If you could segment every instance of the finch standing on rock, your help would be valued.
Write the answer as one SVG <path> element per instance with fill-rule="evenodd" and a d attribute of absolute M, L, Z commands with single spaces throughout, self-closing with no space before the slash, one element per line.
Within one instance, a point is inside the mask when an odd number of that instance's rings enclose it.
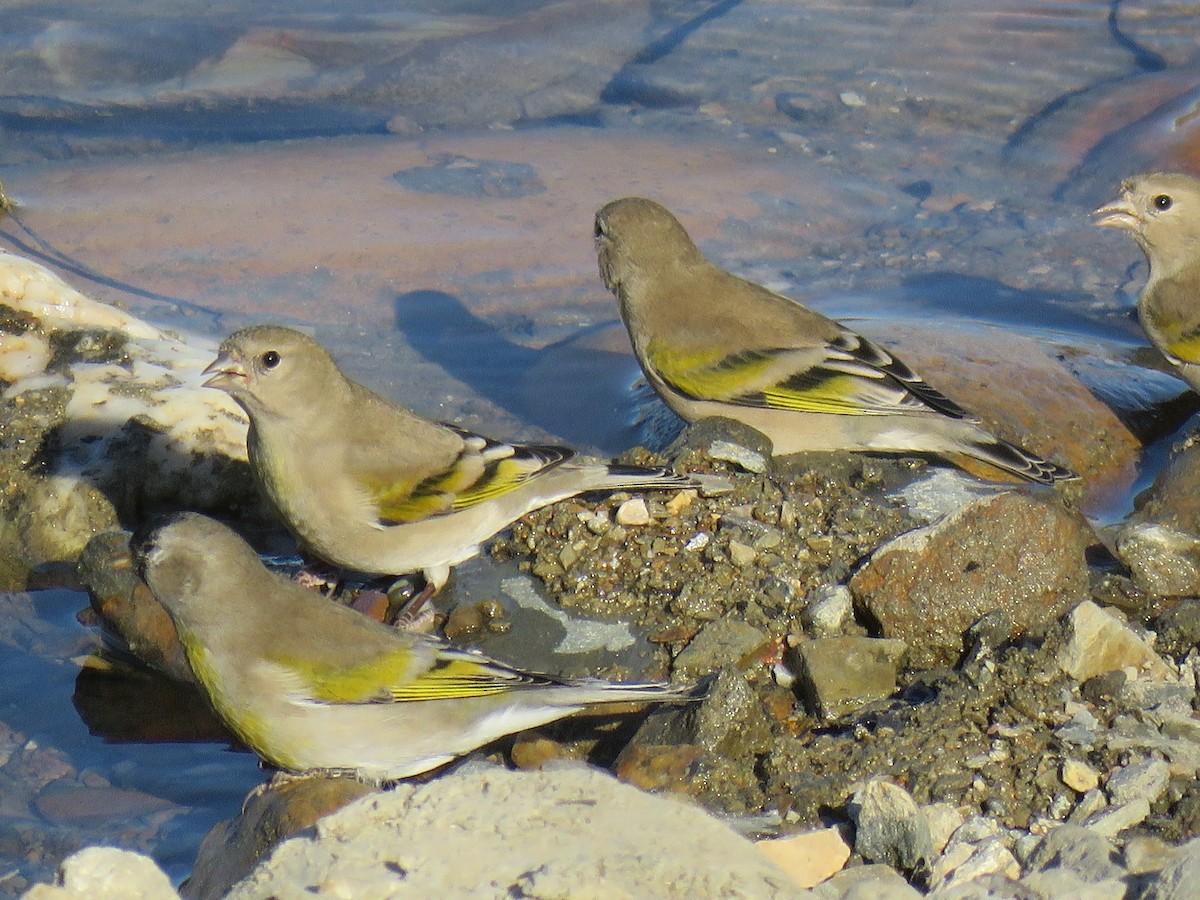
<path fill-rule="evenodd" d="M 366 573 L 393 575 L 422 571 L 427 582 L 423 597 L 440 590 L 451 567 L 477 554 L 480 544 L 531 510 L 586 491 L 681 489 L 710 483 L 706 476 L 686 477 L 660 469 L 572 461 L 573 451 L 563 447 L 499 442 L 421 417 L 347 378 L 320 344 L 293 329 L 266 325 L 239 330 L 220 345 L 218 358 L 204 370 L 207 386 L 227 391 L 251 420 L 246 444 L 251 465 L 266 494 L 302 545 L 329 564 Z"/>
<path fill-rule="evenodd" d="M 929 385 L 885 349 L 790 299 L 725 271 L 706 259 L 668 209 L 648 199 L 628 198 L 609 203 L 596 214 L 595 233 L 601 276 L 615 296 L 644 375 L 670 408 L 689 422 L 714 415 L 740 420 L 770 437 L 776 455 L 817 450 L 962 453 L 1034 482 L 1047 483 L 1078 477 L 1073 473 L 986 432 L 970 414 Z"/>
<path fill-rule="evenodd" d="M 689 690 L 660 683 L 618 684 L 595 680 L 565 680 L 519 671 L 474 652 L 456 649 L 436 638 L 391 629 L 267 569 L 247 543 L 224 525 L 198 514 L 184 513 L 130 541 L 137 570 L 173 620 L 191 666 L 215 708 L 239 739 L 270 764 L 289 771 L 329 770 L 352 771 L 365 781 L 380 783 L 423 773 L 507 734 L 551 722 L 596 703 L 683 700 Z"/>
<path fill-rule="evenodd" d="M 1149 267 L 1149 277 L 1137 300 L 1139 319 L 1151 341 L 1175 367 L 1179 375 L 1195 390 L 1200 391 L 1200 181 L 1187 175 L 1170 173 L 1150 173 L 1136 176 L 1124 181 L 1120 197 L 1095 211 L 1093 225 L 1127 230 L 1145 254 Z"/>

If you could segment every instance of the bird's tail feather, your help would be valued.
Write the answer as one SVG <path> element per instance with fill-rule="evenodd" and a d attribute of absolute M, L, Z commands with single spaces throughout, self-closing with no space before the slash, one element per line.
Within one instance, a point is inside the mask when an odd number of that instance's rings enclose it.
<path fill-rule="evenodd" d="M 702 698 L 704 690 L 695 684 L 675 685 L 664 682 L 630 683 L 619 683 L 580 678 L 555 687 L 545 695 L 557 705 L 569 706 L 576 705 L 590 706 L 600 704 L 626 702 L 681 702 Z"/>
<path fill-rule="evenodd" d="M 1041 458 L 1015 445 L 997 438 L 970 440 L 968 448 L 964 448 L 968 454 L 1003 470 L 1033 482 L 1048 485 L 1060 481 L 1079 479 L 1080 476 L 1070 470 Z"/>
<path fill-rule="evenodd" d="M 665 468 L 657 468 L 614 464 L 607 466 L 607 476 L 602 488 L 607 490 L 622 489 L 680 489 L 695 488 L 706 496 L 732 491 L 732 483 L 724 476 L 705 473 L 677 474 Z"/>

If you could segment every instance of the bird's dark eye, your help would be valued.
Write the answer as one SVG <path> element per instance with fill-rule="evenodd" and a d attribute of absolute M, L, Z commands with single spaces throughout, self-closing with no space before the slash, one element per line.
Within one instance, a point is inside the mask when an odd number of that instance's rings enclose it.
<path fill-rule="evenodd" d="M 603 222 L 598 218 L 596 218 L 594 226 L 594 237 L 599 238 L 605 233 Z"/>
<path fill-rule="evenodd" d="M 1161 211 L 1165 211 L 1171 208 L 1173 201 L 1171 196 L 1166 194 L 1159 194 L 1153 198 L 1152 203 L 1156 210 Z"/>
<path fill-rule="evenodd" d="M 260 358 L 263 368 L 270 370 L 274 368 L 280 363 L 281 359 L 280 354 L 276 351 L 270 350 L 263 353 Z"/>

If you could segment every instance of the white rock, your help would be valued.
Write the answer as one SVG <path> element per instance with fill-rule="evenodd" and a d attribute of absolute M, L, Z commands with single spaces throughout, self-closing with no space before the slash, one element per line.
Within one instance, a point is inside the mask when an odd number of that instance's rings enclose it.
<path fill-rule="evenodd" d="M 38 263 L 0 249 L 0 302 L 61 329 L 96 328 L 108 328 L 120 331 L 136 339 L 163 340 L 166 336 L 163 332 L 112 306 L 90 299 L 76 290 L 48 269 Z"/>
<path fill-rule="evenodd" d="M 1146 759 L 1131 763 L 1114 772 L 1105 786 L 1110 802 L 1115 805 L 1123 804 L 1142 797 L 1151 804 L 1158 800 L 1167 787 L 1171 774 L 1170 767 L 1165 761 L 1157 759 Z"/>
<path fill-rule="evenodd" d="M 852 594 L 846 585 L 823 585 L 814 590 L 805 609 L 801 612 L 801 620 L 817 637 L 829 637 L 840 633 L 852 614 Z"/>
<path fill-rule="evenodd" d="M 1105 837 L 1114 837 L 1123 831 L 1144 821 L 1150 815 L 1150 803 L 1143 797 L 1139 797 L 1120 806 L 1112 806 L 1088 817 L 1083 823 L 1086 828 Z"/>
<path fill-rule="evenodd" d="M 1079 682 L 1130 665 L 1149 676 L 1166 680 L 1174 677 L 1172 672 L 1148 643 L 1114 615 L 1088 599 L 1077 606 L 1067 617 L 1068 637 L 1060 653 L 1058 662 L 1063 671 Z"/>
<path fill-rule="evenodd" d="M 643 897 L 668 885 L 674 896 L 771 898 L 797 895 L 801 889 L 745 839 L 697 807 L 671 797 L 649 795 L 585 766 L 556 766 L 536 772 L 514 772 L 487 765 L 469 765 L 426 784 L 403 783 L 389 791 L 370 795 L 320 820 L 313 830 L 285 841 L 227 896 L 235 898 L 293 897 L 309 884 L 325 895 L 361 897 L 560 896 Z"/>
<path fill-rule="evenodd" d="M 1190 900 L 1196 896 L 1197 886 L 1200 882 L 1200 838 L 1194 838 L 1178 848 L 1178 855 L 1175 860 L 1164 868 L 1147 892 L 1141 895 L 1144 900 Z"/>
<path fill-rule="evenodd" d="M 952 835 L 964 823 L 964 817 L 957 807 L 945 802 L 924 805 L 922 809 L 929 824 L 933 853 L 940 853 L 945 849 Z"/>
<path fill-rule="evenodd" d="M 138 475 L 144 501 L 166 500 L 199 509 L 219 505 L 231 490 L 226 477 L 229 462 L 246 460 L 245 440 L 248 424 L 243 412 L 224 392 L 203 388 L 201 371 L 217 356 L 214 341 L 164 332 L 109 305 L 87 298 L 42 266 L 0 250 L 0 302 L 37 318 L 44 333 L 89 329 L 117 331 L 124 339 L 122 363 L 75 361 L 65 373 L 47 376 L 42 351 L 35 345 L 42 335 L 4 336 L 0 367 L 25 371 L 3 391 L 6 399 L 53 384 L 69 391 L 65 423 L 56 432 L 56 455 L 50 459 L 51 474 L 101 487 L 129 482 L 128 473 L 116 468 L 129 453 L 115 451 L 114 443 L 131 440 L 126 430 L 132 426 L 147 441 L 143 468 Z"/>
<path fill-rule="evenodd" d="M 167 875 L 148 857 L 131 851 L 110 847 L 97 846 L 83 849 L 65 859 L 60 867 L 56 886 L 41 884 L 33 886 L 24 896 L 30 900 L 127 900 L 132 897 L 141 900 L 178 900 L 179 896 Z"/>
<path fill-rule="evenodd" d="M 49 344 L 40 334 L 5 334 L 0 342 L 0 380 L 10 383 L 43 373 L 51 357 Z"/>
<path fill-rule="evenodd" d="M 638 527 L 650 524 L 651 519 L 646 502 L 642 497 L 628 499 L 619 505 L 615 517 L 617 524 L 628 527 Z"/>
<path fill-rule="evenodd" d="M 1007 878 L 1016 879 L 1020 874 L 1020 866 L 1014 856 L 1004 845 L 999 837 L 986 838 L 979 846 L 959 845 L 957 849 L 961 859 L 961 850 L 969 848 L 969 853 L 952 868 L 943 870 L 940 881 L 935 883 L 936 887 L 942 890 L 949 889 L 986 876 L 1001 875 Z"/>

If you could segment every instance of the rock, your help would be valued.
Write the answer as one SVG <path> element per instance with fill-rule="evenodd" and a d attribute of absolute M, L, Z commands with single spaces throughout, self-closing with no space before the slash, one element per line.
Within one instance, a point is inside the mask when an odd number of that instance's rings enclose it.
<path fill-rule="evenodd" d="M 27 561 L 35 566 L 49 562 L 74 562 L 92 537 L 99 533 L 119 527 L 116 511 L 108 498 L 87 482 L 68 477 L 50 477 L 34 482 L 24 496 L 17 519 L 17 527 L 24 536 Z"/>
<path fill-rule="evenodd" d="M 979 499 L 928 526 L 901 535 L 877 549 L 849 582 L 857 606 L 878 622 L 885 636 L 905 640 L 913 651 L 909 663 L 918 667 L 957 663 L 963 651 L 962 633 L 988 611 L 1003 610 L 1024 629 L 1052 621 L 1086 593 L 1087 569 L 1084 553 L 1092 539 L 1090 529 L 1080 516 L 1056 502 L 1021 491 L 1008 491 Z"/>
<path fill-rule="evenodd" d="M 1125 841 L 1123 849 L 1124 870 L 1134 875 L 1143 875 L 1160 872 L 1176 859 L 1179 854 L 1178 848 L 1171 846 L 1160 838 L 1148 835 L 1133 835 Z"/>
<path fill-rule="evenodd" d="M 964 822 L 964 816 L 956 807 L 948 803 L 940 802 L 922 806 L 921 808 L 929 825 L 932 849 L 935 854 L 940 854 L 946 847 L 952 835 Z"/>
<path fill-rule="evenodd" d="M 1143 900 L 1189 900 L 1196 896 L 1196 888 L 1200 881 L 1200 838 L 1194 838 L 1178 848 L 1178 857 L 1164 868 L 1150 887 L 1142 896 Z"/>
<path fill-rule="evenodd" d="M 625 501 L 618 507 L 615 518 L 618 525 L 636 527 L 650 524 L 651 519 L 646 502 L 643 498 L 637 497 Z"/>
<path fill-rule="evenodd" d="M 1065 869 L 1052 869 L 1027 875 L 1019 881 L 1023 888 L 1033 891 L 1037 900 L 1057 900 L 1057 898 L 1071 898 L 1071 900 L 1123 900 L 1127 895 L 1127 886 L 1123 880 L 1111 879 L 1098 882 L 1088 882 L 1075 872 Z"/>
<path fill-rule="evenodd" d="M 614 771 L 621 780 L 645 789 L 668 790 L 692 795 L 711 808 L 737 810 L 760 808 L 763 798 L 755 763 L 772 745 L 771 723 L 762 702 L 738 670 L 728 667 L 721 671 L 702 700 L 670 709 L 663 707 L 652 712 L 617 758 Z"/>
<path fill-rule="evenodd" d="M 0 429 L 11 435 L 0 457 L 9 488 L 3 499 L 7 519 L 17 523 L 24 557 L 34 562 L 73 561 L 94 534 L 116 527 L 118 515 L 132 518 L 164 506 L 240 512 L 270 517 L 253 483 L 245 457 L 246 419 L 228 395 L 202 388 L 200 371 L 215 357 L 215 345 L 202 339 L 181 340 L 83 295 L 39 265 L 0 250 L 0 307 L 10 312 L 0 320 L 0 358 L 12 353 L 8 337 L 17 336 L 22 365 L 10 359 L 3 367 L 14 380 L 5 383 L 0 398 Z M 46 348 L 44 353 L 29 352 L 31 340 Z M 34 469 L 27 464 L 36 456 L 40 464 Z"/>
<path fill-rule="evenodd" d="M 831 637 L 840 633 L 845 625 L 851 618 L 853 610 L 853 600 L 851 592 L 845 585 L 823 585 L 815 590 L 809 597 L 808 604 L 801 615 L 801 620 L 815 637 Z"/>
<path fill-rule="evenodd" d="M 844 869 L 812 890 L 813 900 L 920 900 L 922 895 L 891 867 L 883 864 L 872 864 Z"/>
<path fill-rule="evenodd" d="M 1200 593 L 1200 449 L 1191 438 L 1175 453 L 1167 466 L 1160 472 L 1153 485 L 1137 497 L 1138 507 L 1118 534 L 1116 544 L 1118 556 L 1129 566 L 1136 587 L 1154 594 L 1169 596 L 1194 596 Z"/>
<path fill-rule="evenodd" d="M 1160 471 L 1153 484 L 1137 497 L 1136 508 L 1129 518 L 1129 527 L 1136 525 L 1159 525 L 1168 531 L 1195 537 L 1200 534 L 1200 448 L 1193 439 L 1185 442 L 1173 454 L 1167 465 Z"/>
<path fill-rule="evenodd" d="M 105 629 L 118 638 L 132 654 L 151 667 L 181 682 L 198 685 L 170 616 L 134 571 L 128 545 L 130 534 L 123 531 L 114 531 L 94 537 L 80 557 L 77 569 L 79 578 L 88 591 L 91 604 Z"/>
<path fill-rule="evenodd" d="M 822 718 L 835 718 L 870 702 L 888 697 L 895 692 L 898 668 L 908 649 L 904 641 L 851 636 L 803 640 L 792 650 L 793 662 L 791 667 L 796 675 L 796 688 L 812 714 Z"/>
<path fill-rule="evenodd" d="M 810 888 L 826 880 L 842 870 L 852 852 L 837 827 L 830 827 L 779 838 L 756 841 L 756 847 L 795 882 L 802 887 Z"/>
<path fill-rule="evenodd" d="M 527 163 L 472 159 L 460 156 L 451 156 L 438 160 L 434 165 L 412 167 L 396 172 L 392 177 L 408 190 L 424 193 L 471 197 L 519 198 L 544 193 L 546 189 L 533 168 Z"/>
<path fill-rule="evenodd" d="M 855 825 L 854 850 L 867 861 L 884 863 L 923 879 L 927 874 L 932 855 L 932 841 L 927 820 L 910 795 L 901 787 L 879 778 L 866 783 L 856 791 L 847 807 L 851 819 Z"/>
<path fill-rule="evenodd" d="M 1099 773 L 1088 764 L 1075 759 L 1066 759 L 1060 769 L 1060 775 L 1062 782 L 1073 790 L 1082 793 L 1095 789 L 1099 783 Z"/>
<path fill-rule="evenodd" d="M 705 625 L 675 659 L 673 670 L 677 675 L 692 678 L 705 675 L 736 663 L 749 653 L 765 644 L 769 638 L 764 632 L 735 618 L 723 618 Z"/>
<path fill-rule="evenodd" d="M 681 896 L 739 896 L 765 898 L 793 895 L 800 889 L 749 842 L 691 804 L 645 794 L 593 769 L 573 765 L 535 772 L 513 772 L 485 765 L 466 766 L 426 784 L 401 783 L 393 789 L 364 798 L 320 820 L 312 830 L 283 842 L 251 875 L 231 888 L 230 899 L 290 895 L 302 884 L 334 896 L 463 896 L 480 890 L 499 896 L 577 896 L 581 886 L 602 885 L 607 893 L 634 896 L 644 893 L 648 885 L 668 885 Z"/>
<path fill-rule="evenodd" d="M 1153 678 L 1168 679 L 1172 677 L 1171 671 L 1146 642 L 1113 614 L 1089 600 L 1078 605 L 1067 618 L 1067 636 L 1058 658 L 1058 663 L 1064 672 L 1079 682 L 1117 669 L 1134 668 Z"/>
<path fill-rule="evenodd" d="M 130 818 L 166 813 L 177 814 L 181 808 L 165 799 L 141 791 L 104 786 L 90 787 L 59 782 L 50 783 L 34 800 L 34 809 L 49 822 L 59 825 L 85 825 L 95 820 Z"/>
<path fill-rule="evenodd" d="M 1150 803 L 1142 796 L 1123 804 L 1110 806 L 1087 817 L 1082 824 L 1090 830 L 1104 837 L 1114 837 L 1127 829 L 1143 822 L 1150 814 Z"/>
<path fill-rule="evenodd" d="M 744 471 L 759 474 L 766 472 L 772 455 L 772 446 L 770 440 L 760 432 L 738 421 L 721 417 L 711 417 L 699 421 L 687 427 L 666 452 L 677 470 L 705 460 L 731 463 Z"/>
<path fill-rule="evenodd" d="M 1158 636 L 1156 644 L 1164 652 L 1176 657 L 1184 657 L 1191 649 L 1200 645 L 1200 602 L 1195 599 L 1180 600 L 1179 606 L 1163 611 L 1153 622 L 1153 627 Z"/>
<path fill-rule="evenodd" d="M 28 900 L 124 900 L 131 897 L 137 897 L 143 900 L 178 900 L 179 896 L 168 877 L 149 857 L 128 850 L 99 846 L 86 848 L 71 855 L 61 864 L 56 885 L 37 884 L 24 895 Z"/>
<path fill-rule="evenodd" d="M 1200 537 L 1180 531 L 1160 523 L 1133 522 L 1118 532 L 1116 540 L 1117 555 L 1129 568 L 1134 584 L 1141 590 L 1160 596 L 1186 596 L 1200 594 Z"/>
<path fill-rule="evenodd" d="M 728 549 L 730 561 L 736 566 L 740 568 L 753 564 L 759 558 L 759 552 L 752 547 L 741 542 L 735 539 L 729 542 Z"/>
<path fill-rule="evenodd" d="M 313 826 L 322 818 L 365 796 L 377 793 L 376 789 L 350 778 L 315 775 L 278 777 L 250 794 L 239 816 L 217 824 L 202 841 L 192 873 L 183 888 L 189 900 L 224 897 L 233 885 L 244 877 L 282 841 Z"/>
<path fill-rule="evenodd" d="M 1157 759 L 1146 759 L 1125 765 L 1112 774 L 1105 786 L 1110 802 L 1115 805 L 1122 804 L 1141 798 L 1153 805 L 1165 791 L 1170 779 L 1170 766 L 1164 761 Z"/>
<path fill-rule="evenodd" d="M 1109 672 L 1099 674 L 1085 680 L 1080 684 L 1080 696 L 1089 702 L 1098 705 L 1109 703 L 1118 696 L 1128 680 L 1128 676 L 1123 669 L 1116 669 Z"/>
<path fill-rule="evenodd" d="M 934 865 L 932 875 L 935 895 L 953 896 L 954 889 L 973 881 L 986 879 L 990 876 L 997 875 L 1007 879 L 1016 879 L 1020 874 L 1020 867 L 1012 853 L 1006 848 L 999 837 L 988 837 L 977 845 L 951 842 L 945 853 Z"/>
<path fill-rule="evenodd" d="M 1027 872 L 1038 872 L 1060 869 L 1071 871 L 1088 883 L 1098 883 L 1121 878 L 1124 872 L 1117 862 L 1117 853 L 1111 841 L 1091 830 L 1074 825 L 1064 824 L 1050 831 L 1035 848 L 1027 864 Z"/>
<path fill-rule="evenodd" d="M 1068 820 L 1071 824 L 1082 824 L 1090 817 L 1108 808 L 1108 802 L 1103 792 L 1098 788 L 1092 788 L 1082 796 L 1069 815 Z"/>

